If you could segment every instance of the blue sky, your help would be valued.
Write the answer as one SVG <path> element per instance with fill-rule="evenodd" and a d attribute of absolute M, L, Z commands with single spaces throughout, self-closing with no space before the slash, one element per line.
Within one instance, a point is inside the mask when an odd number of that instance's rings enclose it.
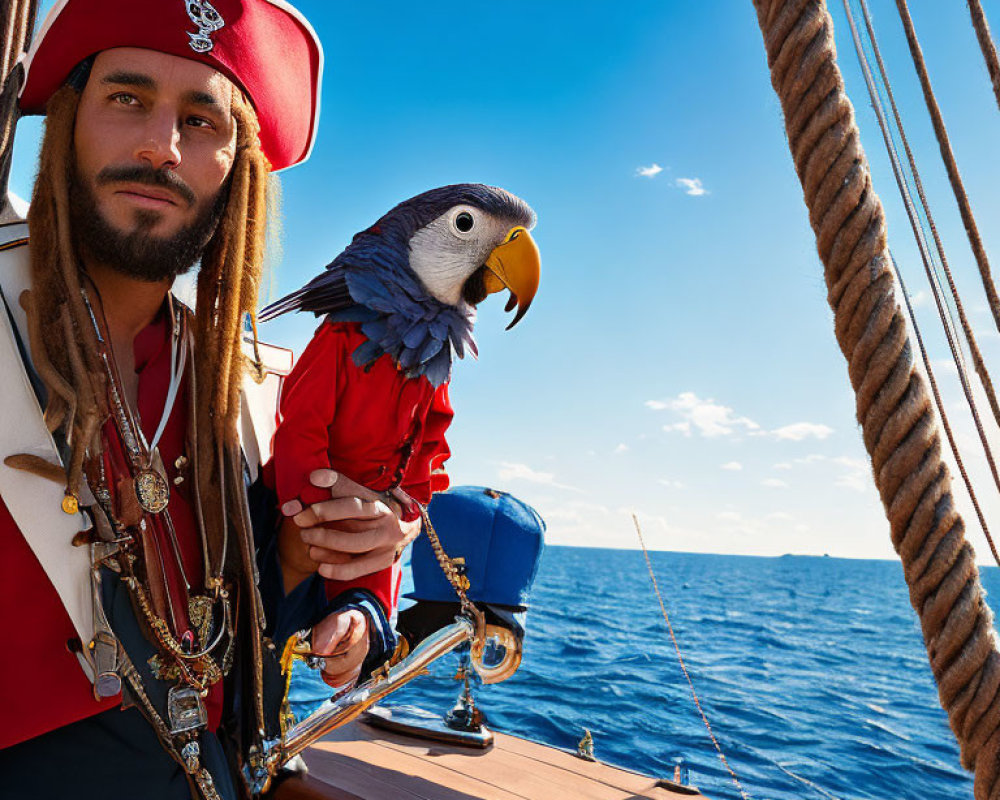
<path fill-rule="evenodd" d="M 510 333 L 498 299 L 483 304 L 477 329 L 481 359 L 459 363 L 453 378 L 452 481 L 509 490 L 536 506 L 548 522 L 550 542 L 632 548 L 638 544 L 628 512 L 638 511 L 649 545 L 663 549 L 776 555 L 787 552 L 890 558 L 888 529 L 870 479 L 844 363 L 834 340 L 821 269 L 787 148 L 752 3 L 728 0 L 610 3 L 552 1 L 541 3 L 380 3 L 376 14 L 361 4 L 298 2 L 323 39 L 327 58 L 319 142 L 309 163 L 283 174 L 284 259 L 274 278 L 274 297 L 300 286 L 391 205 L 424 189 L 461 180 L 499 184 L 528 200 L 539 216 L 535 234 L 544 259 L 541 289 L 528 316 Z M 999 115 L 964 5 L 918 4 L 913 16 L 988 249 L 996 254 Z M 892 2 L 873 0 L 877 31 L 954 270 L 989 360 L 1000 360 L 1000 347 L 947 185 Z M 840 2 L 832 4 L 842 67 L 859 117 L 877 188 L 888 208 L 892 244 L 918 302 L 934 359 L 946 353 L 934 331 L 919 264 L 870 110 Z M 12 187 L 30 195 L 39 126 L 29 119 L 21 125 Z M 265 339 L 301 350 L 315 326 L 311 316 L 276 320 L 263 329 Z M 973 449 L 969 458 L 988 512 L 1000 510 Z M 961 437 L 970 439 L 971 423 L 955 416 Z M 971 537 L 978 550 L 987 553 L 970 518 Z"/>

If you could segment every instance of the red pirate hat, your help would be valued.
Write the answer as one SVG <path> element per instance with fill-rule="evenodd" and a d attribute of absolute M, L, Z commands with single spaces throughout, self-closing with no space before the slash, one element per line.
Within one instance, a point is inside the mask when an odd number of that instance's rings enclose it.
<path fill-rule="evenodd" d="M 282 0 L 58 0 L 44 21 L 25 58 L 26 79 L 20 97 L 21 108 L 28 113 L 42 113 L 49 97 L 63 84 L 77 63 L 102 50 L 125 46 L 146 48 L 202 62 L 216 69 L 242 87 L 252 101 L 261 126 L 260 140 L 263 150 L 275 171 L 300 163 L 309 156 L 317 131 L 323 52 L 316 33 L 300 12 Z"/>

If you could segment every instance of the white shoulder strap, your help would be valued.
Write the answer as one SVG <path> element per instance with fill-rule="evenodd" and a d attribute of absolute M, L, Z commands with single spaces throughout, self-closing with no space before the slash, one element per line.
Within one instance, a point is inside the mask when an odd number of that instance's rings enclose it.
<path fill-rule="evenodd" d="M 0 425 L 0 493 L 13 518 L 56 590 L 81 641 L 86 644 L 94 635 L 89 548 L 72 546 L 72 540 L 76 533 L 88 527 L 88 521 L 82 513 L 68 515 L 60 509 L 65 488 L 52 481 L 6 466 L 2 461 L 8 456 L 25 452 L 59 464 L 58 450 L 44 422 L 41 409 L 21 359 L 11 317 L 21 333 L 21 341 L 27 346 L 26 316 L 18 301 L 22 291 L 30 286 L 26 223 L 3 225 L 0 229 L 0 289 L 12 316 L 0 305 L 0 407 L 5 413 Z"/>
<path fill-rule="evenodd" d="M 256 480 L 260 467 L 270 456 L 272 439 L 276 426 L 276 413 L 283 379 L 292 371 L 293 355 L 291 350 L 261 342 L 258 348 L 261 360 L 262 376 L 245 375 L 241 390 L 240 438 L 252 481 Z M 254 358 L 252 340 L 245 338 L 243 344 L 243 353 L 250 359 Z"/>

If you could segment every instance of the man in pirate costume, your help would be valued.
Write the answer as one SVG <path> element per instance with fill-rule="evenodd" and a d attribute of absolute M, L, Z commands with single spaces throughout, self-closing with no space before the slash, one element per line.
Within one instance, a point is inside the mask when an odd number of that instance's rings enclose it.
<path fill-rule="evenodd" d="M 255 548 L 274 559 L 273 520 L 252 530 L 246 492 L 248 470 L 238 438 L 243 320 L 256 304 L 265 230 L 267 174 L 306 160 L 315 135 L 323 52 L 309 24 L 283 0 L 60 0 L 46 19 L 25 61 L 21 107 L 47 114 L 40 163 L 27 223 L 0 227 L 0 404 L 6 414 L 0 429 L 0 622 L 7 641 L 0 670 L 0 798 L 234 798 L 244 795 L 236 774 L 278 730 L 265 675 L 275 661 L 264 633 L 265 616 L 317 627 L 316 639 L 336 642 L 347 614 L 362 614 L 369 635 L 343 642 L 327 664 L 336 678 L 353 678 L 392 645 L 385 617 L 362 596 L 336 614 L 312 604 L 307 584 L 285 598 L 280 584 L 255 589 Z M 371 550 L 356 555 L 314 545 L 307 553 L 349 578 L 382 568 L 417 531 L 356 485 L 327 473 L 316 477 L 335 499 L 301 510 L 302 528 L 335 525 L 370 534 Z M 196 314 L 182 307 L 168 292 L 174 278 L 200 260 Z"/>

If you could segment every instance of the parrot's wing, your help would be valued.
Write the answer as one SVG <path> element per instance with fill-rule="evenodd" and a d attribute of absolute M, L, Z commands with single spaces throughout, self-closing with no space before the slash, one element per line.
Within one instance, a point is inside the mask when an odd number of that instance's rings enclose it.
<path fill-rule="evenodd" d="M 259 321 L 264 322 L 291 311 L 302 311 L 311 312 L 318 316 L 338 312 L 351 306 L 354 302 L 349 291 L 346 280 L 346 273 L 349 266 L 346 250 L 326 267 L 322 272 L 301 288 L 265 307 L 258 316 Z"/>

